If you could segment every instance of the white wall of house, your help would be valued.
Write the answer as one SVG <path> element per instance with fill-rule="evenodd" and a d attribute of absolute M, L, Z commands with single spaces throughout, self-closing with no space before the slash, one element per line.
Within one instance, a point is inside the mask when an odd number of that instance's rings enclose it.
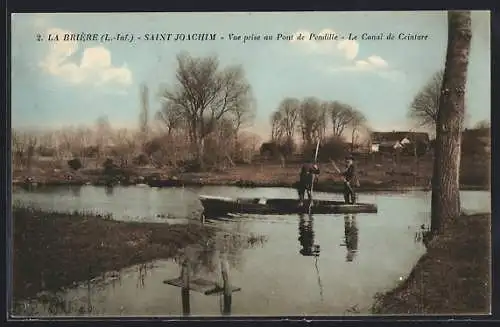
<path fill-rule="evenodd" d="M 393 146 L 394 149 L 399 149 L 404 147 L 404 145 L 400 142 L 396 142 Z"/>
<path fill-rule="evenodd" d="M 402 139 L 400 142 L 402 145 L 410 144 L 412 142 L 407 138 Z"/>

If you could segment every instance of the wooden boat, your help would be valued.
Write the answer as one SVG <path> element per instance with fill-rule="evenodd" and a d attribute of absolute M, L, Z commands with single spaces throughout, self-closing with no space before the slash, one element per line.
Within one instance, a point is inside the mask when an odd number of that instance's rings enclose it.
<path fill-rule="evenodd" d="M 295 199 L 278 198 L 274 199 L 254 198 L 233 198 L 213 196 L 202 195 L 199 197 L 204 209 L 204 213 L 205 217 L 211 217 L 224 216 L 230 214 L 263 214 L 270 215 L 290 214 L 305 213 L 309 211 L 309 207 L 306 200 L 305 205 L 299 207 L 299 201 Z M 354 213 L 377 213 L 377 206 L 374 204 L 358 203 L 354 204 L 347 204 L 341 201 L 313 200 L 313 205 L 311 209 L 311 213 L 316 214 L 331 214 Z"/>

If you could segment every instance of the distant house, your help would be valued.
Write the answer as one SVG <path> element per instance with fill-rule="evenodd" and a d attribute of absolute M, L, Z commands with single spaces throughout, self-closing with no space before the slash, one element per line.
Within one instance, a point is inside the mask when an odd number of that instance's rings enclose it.
<path fill-rule="evenodd" d="M 351 152 L 354 154 L 360 154 L 369 153 L 371 152 L 370 148 L 371 144 L 354 144 L 354 147 L 352 143 L 353 142 L 345 142 L 344 145 L 344 150 L 347 152 Z"/>
<path fill-rule="evenodd" d="M 370 148 L 371 152 L 380 152 L 391 153 L 399 149 L 405 152 L 413 152 L 415 145 L 420 152 L 426 152 L 430 141 L 428 133 L 404 131 L 394 131 L 392 132 L 372 132 L 370 136 Z"/>
<path fill-rule="evenodd" d="M 475 129 L 465 129 L 462 133 L 462 151 L 472 154 L 477 153 L 484 153 L 491 154 L 491 132 L 490 128 L 479 128 Z"/>
<path fill-rule="evenodd" d="M 462 137 L 465 138 L 469 138 L 469 137 L 482 139 L 486 141 L 490 139 L 490 136 L 491 132 L 490 128 L 476 128 L 474 129 L 465 129 L 462 133 Z"/>

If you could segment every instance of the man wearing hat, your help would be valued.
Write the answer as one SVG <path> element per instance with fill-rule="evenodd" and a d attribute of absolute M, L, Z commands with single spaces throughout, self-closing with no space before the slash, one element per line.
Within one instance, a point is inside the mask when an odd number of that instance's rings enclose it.
<path fill-rule="evenodd" d="M 346 204 L 355 204 L 356 200 L 356 195 L 354 189 L 355 186 L 357 186 L 357 181 L 355 173 L 354 159 L 351 155 L 346 158 L 346 170 L 340 174 L 344 177 L 344 197 Z"/>
<path fill-rule="evenodd" d="M 320 172 L 317 164 L 313 164 L 305 163 L 301 168 L 299 178 L 299 182 L 297 183 L 297 187 L 299 198 L 299 206 L 302 206 L 305 197 L 305 193 L 307 190 L 308 199 L 310 202 L 312 197 L 311 193 L 311 189 L 314 182 Z"/>

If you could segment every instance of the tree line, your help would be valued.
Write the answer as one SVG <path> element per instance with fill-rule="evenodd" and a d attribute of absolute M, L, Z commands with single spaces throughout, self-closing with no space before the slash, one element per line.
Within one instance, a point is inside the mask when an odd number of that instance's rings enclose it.
<path fill-rule="evenodd" d="M 174 84 L 162 86 L 159 95 L 160 109 L 151 118 L 149 114 L 148 91 L 147 85 L 141 85 L 140 92 L 141 106 L 138 120 L 139 124 L 137 131 L 129 129 L 113 129 L 106 117 L 100 117 L 93 127 L 66 128 L 57 131 L 33 132 L 12 131 L 12 150 L 14 167 L 29 167 L 34 155 L 45 155 L 60 159 L 76 157 L 83 161 L 87 158 L 96 158 L 98 162 L 104 161 L 103 157 L 115 157 L 123 167 L 131 163 L 150 164 L 159 167 L 168 165 L 179 166 L 192 166 L 194 170 L 231 165 L 250 159 L 258 145 L 258 136 L 242 132 L 243 128 L 252 124 L 255 114 L 255 100 L 243 69 L 240 65 L 222 67 L 216 57 L 195 58 L 186 53 L 180 53 L 177 57 L 177 64 Z M 158 128 L 153 133 L 151 123 L 157 123 Z"/>
<path fill-rule="evenodd" d="M 232 166 L 240 162 L 249 161 L 255 153 L 260 141 L 253 135 L 244 134 L 241 130 L 252 125 L 255 117 L 256 105 L 252 90 L 241 64 L 223 67 L 215 56 L 195 58 L 186 53 L 179 53 L 176 59 L 175 79 L 171 85 L 161 85 L 158 97 L 160 109 L 150 117 L 148 98 L 149 89 L 145 84 L 140 87 L 140 106 L 137 131 L 126 129 L 113 129 L 106 117 L 100 117 L 93 127 L 68 128 L 54 132 L 38 134 L 13 131 L 13 151 L 17 165 L 30 162 L 35 153 L 61 158 L 71 156 L 80 158 L 83 162 L 88 157 L 103 161 L 103 157 L 112 156 L 122 165 L 136 162 L 158 166 L 169 165 L 202 170 L 207 168 Z M 367 123 L 365 117 L 351 106 L 337 101 L 320 101 L 312 96 L 301 100 L 286 97 L 271 115 L 271 141 L 280 145 L 289 144 L 289 153 L 296 151 L 295 138 L 300 135 L 304 149 L 328 135 L 338 138 L 342 137 L 347 127 L 353 131 L 351 137 L 354 143 L 358 130 Z M 151 130 L 151 119 L 161 127 L 155 134 Z"/>
<path fill-rule="evenodd" d="M 344 143 L 345 133 L 349 128 L 351 133 L 346 139 L 350 139 L 352 151 L 359 138 L 359 132 L 363 129 L 368 129 L 366 117 L 361 112 L 350 105 L 337 101 L 322 101 L 314 97 L 308 97 L 300 99 L 290 97 L 284 99 L 279 105 L 277 109 L 271 114 L 271 142 L 280 154 L 287 156 L 296 151 L 296 144 L 297 136 L 302 142 L 302 151 L 307 153 L 315 146 L 317 142 L 321 141 L 322 145 L 336 144 L 340 145 Z"/>

